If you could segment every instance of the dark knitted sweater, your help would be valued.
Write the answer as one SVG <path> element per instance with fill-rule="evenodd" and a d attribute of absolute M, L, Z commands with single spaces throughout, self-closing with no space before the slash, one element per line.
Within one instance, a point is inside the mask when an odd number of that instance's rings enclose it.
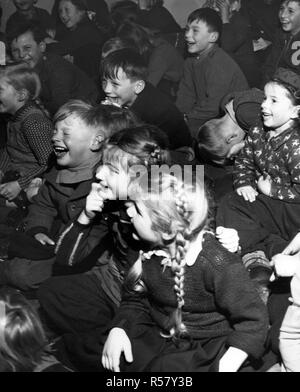
<path fill-rule="evenodd" d="M 184 290 L 185 304 L 183 308 L 183 320 L 191 336 L 195 339 L 202 339 L 222 337 L 227 336 L 227 345 L 239 348 L 254 357 L 258 357 L 262 354 L 268 326 L 267 312 L 246 272 L 239 258 L 225 250 L 209 233 L 204 239 L 203 248 L 193 266 L 186 268 Z M 163 269 L 160 263 L 161 257 L 153 256 L 150 260 L 146 260 L 143 265 L 143 280 L 147 289 L 147 299 L 144 295 L 125 293 L 118 313 L 112 325 L 125 329 L 129 336 L 136 320 L 144 312 L 150 313 L 152 317 L 162 330 L 169 331 L 170 315 L 177 305 L 174 289 L 174 276 L 170 268 Z"/>

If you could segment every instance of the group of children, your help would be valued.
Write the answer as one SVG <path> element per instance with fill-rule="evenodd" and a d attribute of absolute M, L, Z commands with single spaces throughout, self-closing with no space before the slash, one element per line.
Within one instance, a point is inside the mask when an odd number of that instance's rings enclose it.
<path fill-rule="evenodd" d="M 147 81 L 147 65 L 143 56 L 130 46 L 117 49 L 106 55 L 101 62 L 101 81 L 106 100 L 100 104 L 90 103 L 79 94 L 58 107 L 53 116 L 44 108 L 41 89 L 47 92 L 47 77 L 39 79 L 39 72 L 48 62 L 44 39 L 30 26 L 12 39 L 12 56 L 26 63 L 6 66 L 0 75 L 0 112 L 8 114 L 7 141 L 0 153 L 2 222 L 7 223 L 7 214 L 20 206 L 28 211 L 22 225 L 13 233 L 6 257 L 0 263 L 0 284 L 16 287 L 27 293 L 34 288 L 40 307 L 38 316 L 20 293 L 4 293 L 0 298 L 0 354 L 2 371 L 107 371 L 266 371 L 280 360 L 288 372 L 296 369 L 298 352 L 291 343 L 298 332 L 299 283 L 298 268 L 299 236 L 289 243 L 299 229 L 299 107 L 300 76 L 291 69 L 278 68 L 258 99 L 257 111 L 246 131 L 240 128 L 238 105 L 227 99 L 225 117 L 216 121 L 234 126 L 239 136 L 223 140 L 223 146 L 213 149 L 220 138 L 205 137 L 201 145 L 212 162 L 221 150 L 222 158 L 239 153 L 235 160 L 233 192 L 226 195 L 217 206 L 205 175 L 198 174 L 192 137 L 199 142 L 207 120 L 218 116 L 222 98 L 229 93 L 241 94 L 248 86 L 245 76 L 233 59 L 218 46 L 224 21 L 212 8 L 200 8 L 189 16 L 185 37 L 190 57 L 186 60 L 175 103 Z M 292 305 L 282 304 L 282 315 L 271 311 L 282 298 L 271 290 L 268 316 L 266 288 L 273 272 L 277 276 L 292 276 L 291 285 Z M 44 326 L 57 336 L 49 354 Z M 290 6 L 300 6 L 299 2 L 284 0 L 280 14 L 285 14 Z"/>

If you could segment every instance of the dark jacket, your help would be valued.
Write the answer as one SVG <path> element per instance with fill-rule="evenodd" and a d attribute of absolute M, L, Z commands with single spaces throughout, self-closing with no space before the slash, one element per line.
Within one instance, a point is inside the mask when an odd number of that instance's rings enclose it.
<path fill-rule="evenodd" d="M 29 209 L 28 215 L 25 221 L 25 229 L 27 234 L 33 236 L 38 233 L 44 233 L 47 235 L 54 235 L 54 240 L 58 239 L 67 224 L 70 224 L 75 221 L 85 206 L 87 194 L 89 194 L 92 181 L 92 170 L 91 177 L 85 181 L 75 184 L 60 184 L 56 182 L 58 168 L 54 168 L 45 176 L 46 180 L 40 189 L 39 193 L 34 198 L 34 200 Z M 86 257 L 94 248 L 99 242 L 102 235 L 105 236 L 107 232 L 105 225 L 101 227 L 100 218 L 99 224 L 95 223 L 89 233 L 86 246 L 78 256 L 82 258 Z M 53 225 L 55 220 L 60 222 L 57 232 L 53 234 Z"/>
<path fill-rule="evenodd" d="M 34 7 L 34 10 L 32 18 L 28 19 L 23 16 L 25 15 L 23 15 L 17 11 L 10 16 L 7 22 L 6 27 L 6 34 L 9 35 L 14 29 L 15 28 L 21 24 L 25 23 L 30 22 L 36 25 L 37 25 L 44 30 L 54 30 L 55 28 L 55 21 L 45 9 Z"/>
<path fill-rule="evenodd" d="M 265 63 L 262 70 L 263 74 L 263 85 L 272 78 L 278 67 L 280 67 L 289 69 L 298 74 L 300 74 L 300 32 L 294 36 L 286 33 L 279 29 L 276 38 L 272 46 L 272 50 Z"/>
<path fill-rule="evenodd" d="M 94 80 L 99 76 L 99 71 L 101 56 L 101 52 L 102 46 L 105 40 L 105 36 L 100 31 L 87 17 L 81 23 L 80 22 L 74 31 L 67 30 L 65 34 L 60 38 L 56 37 L 59 42 L 47 45 L 47 51 L 51 53 L 55 53 L 62 56 L 69 55 L 73 56 L 73 63 Z"/>
<path fill-rule="evenodd" d="M 44 56 L 37 65 L 35 69 L 40 78 L 42 88 L 40 98 L 47 110 L 53 115 L 58 109 L 58 108 L 71 99 L 81 99 L 96 103 L 98 96 L 98 91 L 96 86 L 93 82 L 87 75 L 74 65 L 69 62 L 58 55 L 49 53 Z"/>
<path fill-rule="evenodd" d="M 183 78 L 180 83 L 177 98 L 177 106 L 181 112 L 186 114 L 192 135 L 196 137 L 200 126 L 210 119 L 218 117 L 220 110 L 220 103 L 223 97 L 227 94 L 234 91 L 242 91 L 248 89 L 248 84 L 246 79 L 240 68 L 228 54 L 222 49 L 215 45 L 210 51 L 199 56 L 189 58 L 185 61 Z"/>
<path fill-rule="evenodd" d="M 130 108 L 142 121 L 157 126 L 168 135 L 170 145 L 170 149 L 176 149 L 185 146 L 191 146 L 192 142 L 190 133 L 183 116 L 169 98 L 149 83 L 146 83 L 144 90 L 139 94 L 136 100 Z"/>

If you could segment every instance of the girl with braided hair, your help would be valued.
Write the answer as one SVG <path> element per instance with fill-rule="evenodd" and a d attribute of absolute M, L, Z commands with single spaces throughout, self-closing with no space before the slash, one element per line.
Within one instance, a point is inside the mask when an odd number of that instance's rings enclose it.
<path fill-rule="evenodd" d="M 266 310 L 246 272 L 239 258 L 222 247 L 208 229 L 208 200 L 200 181 L 187 184 L 180 179 L 169 174 L 163 174 L 159 176 L 152 176 L 148 187 L 148 179 L 132 182 L 129 190 L 133 200 L 127 203 L 127 212 L 135 229 L 135 236 L 151 244 L 151 250 L 147 252 L 140 252 L 140 256 L 129 272 L 124 285 L 125 290 L 119 310 L 111 325 L 111 329 L 103 349 L 102 364 L 107 369 L 115 371 L 207 371 L 230 371 L 262 369 L 270 364 L 262 358 L 268 325 Z"/>

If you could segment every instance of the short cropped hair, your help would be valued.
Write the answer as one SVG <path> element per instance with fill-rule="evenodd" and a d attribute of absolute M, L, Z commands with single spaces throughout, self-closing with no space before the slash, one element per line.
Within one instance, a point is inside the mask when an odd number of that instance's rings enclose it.
<path fill-rule="evenodd" d="M 100 104 L 95 106 L 81 100 L 71 100 L 66 103 L 58 110 L 53 119 L 54 124 L 64 120 L 70 116 L 73 115 L 77 117 L 87 126 L 95 129 L 96 132 L 101 132 L 104 138 L 109 137 L 116 132 L 122 129 L 139 125 L 139 121 L 135 115 L 129 110 L 124 108 L 120 108 L 112 105 L 104 105 Z"/>
<path fill-rule="evenodd" d="M 123 71 L 129 79 L 134 81 L 139 80 L 146 80 L 147 78 L 148 71 L 146 63 L 141 55 L 136 51 L 132 49 L 121 49 L 111 53 L 103 59 L 101 66 L 101 74 L 103 80 L 116 80 L 118 75 L 119 69 Z"/>
<path fill-rule="evenodd" d="M 208 27 L 211 33 L 212 32 L 217 32 L 221 37 L 223 23 L 218 13 L 214 10 L 210 8 L 206 7 L 202 8 L 197 9 L 190 14 L 188 18 L 188 24 L 190 24 L 195 21 L 201 21 L 205 23 Z"/>
<path fill-rule="evenodd" d="M 7 37 L 7 41 L 9 45 L 10 48 L 12 43 L 12 42 L 22 35 L 27 33 L 31 33 L 35 41 L 38 43 L 42 42 L 48 35 L 47 35 L 46 31 L 39 26 L 33 23 L 27 23 L 16 24 Z"/>

